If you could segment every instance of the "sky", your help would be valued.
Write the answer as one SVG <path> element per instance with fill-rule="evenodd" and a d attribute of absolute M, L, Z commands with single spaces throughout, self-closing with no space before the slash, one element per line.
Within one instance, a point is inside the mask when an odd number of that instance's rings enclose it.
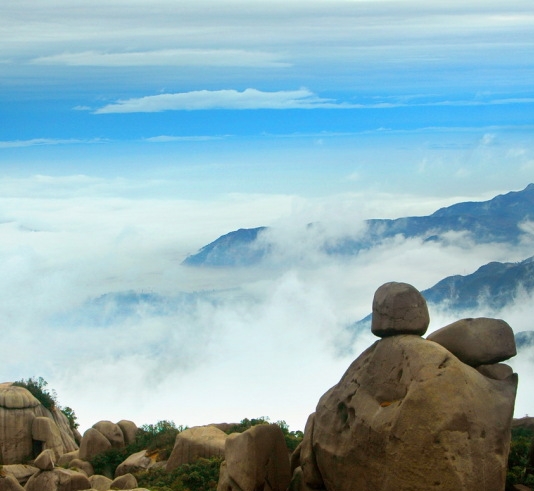
<path fill-rule="evenodd" d="M 369 332 L 353 340 L 345 327 L 369 313 L 374 291 L 385 281 L 408 281 L 421 290 L 452 274 L 469 274 L 490 260 L 517 261 L 533 255 L 529 240 L 510 248 L 495 244 L 474 248 L 463 235 L 444 246 L 400 239 L 345 261 L 324 257 L 317 247 L 321 240 L 361 230 L 363 219 L 423 215 L 459 201 L 486 199 L 534 183 L 534 6 L 530 0 L 492 1 L 339 0 L 225 1 L 51 0 L 47 2 L 3 1 L 0 25 L 0 193 L 0 322 L 8 352 L 3 355 L 2 378 L 7 381 L 42 375 L 56 391 L 61 404 L 74 408 L 83 429 L 100 420 L 130 419 L 140 425 L 166 419 L 188 426 L 263 416 L 288 422 L 292 429 L 301 429 L 323 392 L 337 382 L 350 362 L 374 340 Z M 182 267 L 184 257 L 233 229 L 270 225 L 283 253 L 280 267 L 227 271 Z M 163 311 L 141 301 L 134 312 L 118 312 L 110 294 L 122 292 L 148 293 L 166 300 Z M 531 299 L 518 296 L 517 304 L 499 313 L 516 331 L 530 330 Z M 534 408 L 528 377 L 521 379 L 515 413 L 522 416 Z M 431 330 L 458 318 L 458 313 L 431 312 Z M 312 220 L 325 224 L 315 242 L 301 231 Z M 527 374 L 533 360 L 529 353 L 517 357 L 514 368 Z M 103 305 L 100 318 L 93 311 Z"/>

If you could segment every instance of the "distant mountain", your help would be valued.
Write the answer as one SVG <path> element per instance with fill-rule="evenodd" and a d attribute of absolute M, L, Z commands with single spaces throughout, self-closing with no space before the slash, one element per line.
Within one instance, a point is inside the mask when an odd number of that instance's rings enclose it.
<path fill-rule="evenodd" d="M 325 243 L 323 247 L 324 253 L 336 255 L 350 255 L 377 245 L 387 239 L 400 235 L 408 238 L 421 237 L 425 240 L 442 240 L 447 232 L 469 232 L 475 243 L 504 242 L 517 243 L 524 232 L 521 228 L 521 223 L 529 219 L 534 219 L 534 184 L 529 184 L 524 190 L 500 195 L 488 201 L 480 202 L 464 202 L 440 209 L 428 216 L 407 217 L 395 219 L 371 219 L 366 221 L 366 230 L 355 238 L 349 229 L 346 237 L 332 244 Z M 184 260 L 183 264 L 193 266 L 227 267 L 232 266 L 249 266 L 260 262 L 272 248 L 267 241 L 258 242 L 258 236 L 268 228 L 260 227 L 252 229 L 241 229 L 227 234 L 200 249 L 197 253 L 189 256 Z"/>
<path fill-rule="evenodd" d="M 429 307 L 440 305 L 459 312 L 478 310 L 482 307 L 486 310 L 496 311 L 513 302 L 518 291 L 529 293 L 534 292 L 534 256 L 517 263 L 509 263 L 491 262 L 481 267 L 473 273 L 465 276 L 459 275 L 447 277 L 428 289 L 421 292 L 429 304 Z M 516 335 L 517 349 L 534 346 L 534 331 L 524 331 Z M 352 325 L 350 329 L 356 331 L 370 329 L 371 313 L 369 315 Z"/>
<path fill-rule="evenodd" d="M 507 304 L 513 301 L 518 290 L 522 289 L 528 293 L 534 291 L 534 256 L 518 263 L 509 263 L 491 262 L 481 267 L 472 274 L 463 276 L 457 275 L 445 278 L 429 289 L 422 292 L 427 301 L 432 304 L 439 304 L 446 303 L 449 308 L 456 310 L 465 310 L 477 308 L 481 303 L 493 310 L 501 309 Z"/>
<path fill-rule="evenodd" d="M 268 227 L 259 227 L 251 229 L 241 229 L 229 233 L 220 237 L 213 242 L 201 248 L 196 254 L 188 256 L 184 261 L 183 264 L 191 266 L 244 266 L 254 264 L 260 261 L 269 250 L 263 247 L 255 247 L 255 242 L 260 232 L 264 231 Z"/>

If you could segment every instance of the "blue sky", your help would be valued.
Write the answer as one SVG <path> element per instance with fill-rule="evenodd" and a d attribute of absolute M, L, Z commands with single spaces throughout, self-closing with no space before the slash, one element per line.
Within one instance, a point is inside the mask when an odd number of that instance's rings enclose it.
<path fill-rule="evenodd" d="M 139 424 L 168 418 L 187 425 L 267 415 L 301 429 L 319 396 L 340 378 L 344 368 L 369 339 L 358 340 L 350 356 L 340 357 L 334 346 L 343 338 L 343 326 L 368 314 L 374 289 L 392 279 L 411 282 L 421 290 L 452 274 L 467 274 L 489 260 L 516 261 L 531 255 L 531 242 L 507 249 L 493 244 L 472 251 L 465 236 L 449 247 L 403 240 L 345 264 L 332 263 L 303 241 L 299 231 L 308 221 L 323 221 L 331 238 L 359 225 L 364 218 L 421 215 L 458 201 L 487 199 L 534 182 L 534 6 L 530 0 L 421 2 L 413 0 L 151 1 L 19 0 L 2 4 L 0 59 L 0 261 L 0 321 L 5 328 L 4 339 L 14 347 L 3 362 L 5 380 L 42 375 L 58 390 L 60 400 L 74 408 L 86 428 L 99 419 L 133 419 Z M 274 224 L 291 257 L 308 257 L 306 264 L 279 271 L 191 271 L 179 266 L 185 256 L 232 229 Z M 145 311 L 96 331 L 89 320 L 73 326 L 57 322 L 98 296 L 120 291 L 148 291 L 173 297 L 184 291 L 226 291 L 218 307 L 205 300 L 189 311 L 162 317 Z M 503 313 L 517 331 L 529 329 L 531 313 L 519 305 Z M 442 312 L 434 314 L 434 328 L 456 318 Z M 524 389 L 518 411 L 528 412 L 531 402 Z M 208 395 L 202 389 L 216 375 L 219 381 Z M 116 401 L 117 386 L 124 391 L 122 402 Z M 189 406 L 179 403 L 187 392 Z M 248 387 L 235 395 L 234 386 Z M 310 374 L 302 381 L 303 366 Z"/>
<path fill-rule="evenodd" d="M 279 192 L 284 173 L 296 172 L 300 178 L 300 193 L 317 193 L 315 181 L 326 179 L 333 190 L 345 191 L 390 185 L 384 178 L 392 164 L 436 192 L 440 188 L 431 176 L 422 178 L 417 166 L 424 158 L 428 168 L 448 159 L 450 185 L 468 190 L 454 174 L 462 169 L 458 161 L 475 148 L 486 135 L 491 135 L 495 144 L 528 152 L 521 158 L 507 159 L 507 166 L 516 168 L 516 179 L 498 174 L 505 162 L 487 164 L 484 190 L 521 186 L 528 179 L 533 156 L 529 138 L 533 127 L 533 9 L 529 1 L 471 2 L 349 1 L 265 2 L 131 2 L 127 9 L 119 2 L 59 2 L 37 5 L 24 1 L 5 6 L 1 27 L 5 41 L 0 51 L 1 101 L 0 159 L 5 172 L 27 175 L 35 172 L 65 174 L 72 172 L 93 175 L 147 175 L 200 166 L 194 176 L 197 196 L 214 192 L 204 185 L 205 174 L 219 174 L 222 192 L 246 192 L 259 174 L 265 192 Z M 359 184 L 342 182 L 357 172 L 361 177 Z M 368 157 L 368 146 L 382 149 L 373 160 Z"/>

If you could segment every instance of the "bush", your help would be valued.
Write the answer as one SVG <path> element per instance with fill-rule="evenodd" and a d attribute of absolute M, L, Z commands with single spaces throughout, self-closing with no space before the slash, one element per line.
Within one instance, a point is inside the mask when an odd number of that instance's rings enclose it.
<path fill-rule="evenodd" d="M 30 378 L 26 380 L 22 379 L 13 383 L 13 386 L 16 386 L 26 388 L 46 409 L 51 410 L 59 406 L 57 400 L 57 396 L 55 391 L 49 392 L 45 387 L 49 384 L 41 377 L 37 378 Z"/>
<path fill-rule="evenodd" d="M 508 461 L 507 480 L 506 479 L 507 489 L 511 489 L 514 484 L 522 484 L 526 486 L 534 486 L 534 470 L 531 466 L 533 457 L 530 453 L 534 445 L 534 431 L 526 428 L 514 428 L 512 431 L 512 437 Z"/>
<path fill-rule="evenodd" d="M 129 456 L 142 450 L 158 453 L 158 460 L 166 460 L 171 454 L 177 434 L 186 428 L 181 426 L 177 427 L 173 421 L 162 420 L 154 424 L 149 424 L 141 426 L 138 430 L 135 441 L 123 449 L 110 449 L 96 456 L 91 460 L 95 473 L 105 475 L 109 477 L 114 474 L 116 468 Z"/>
<path fill-rule="evenodd" d="M 186 464 L 179 467 L 170 473 L 161 468 L 155 468 L 135 474 L 139 487 L 144 487 L 153 491 L 205 491 L 216 490 L 219 477 L 219 470 L 222 460 L 221 458 L 202 459 L 202 458 L 191 464 Z"/>

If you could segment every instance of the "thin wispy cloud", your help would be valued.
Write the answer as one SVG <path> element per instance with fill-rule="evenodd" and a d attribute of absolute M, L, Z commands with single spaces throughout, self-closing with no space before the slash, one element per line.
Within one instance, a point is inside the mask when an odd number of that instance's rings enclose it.
<path fill-rule="evenodd" d="M 397 101 L 390 100 L 373 102 L 363 102 L 341 101 L 331 98 L 324 98 L 305 88 L 289 91 L 264 91 L 252 88 L 241 91 L 232 89 L 216 90 L 202 90 L 178 93 L 166 93 L 122 100 L 104 106 L 94 111 L 95 114 L 116 113 L 143 113 L 169 111 L 224 110 L 289 109 L 387 109 L 411 107 L 452 106 L 485 106 L 511 104 L 534 104 L 534 98 L 526 98 L 474 100 L 450 100 L 408 101 L 403 96 Z"/>
<path fill-rule="evenodd" d="M 0 141 L 0 148 L 14 148 L 38 146 L 66 145 L 87 144 L 99 143 L 103 143 L 107 140 L 99 139 L 65 139 L 43 138 L 33 138 L 35 139 L 23 140 Z"/>
<path fill-rule="evenodd" d="M 321 98 L 308 89 L 303 89 L 288 91 L 265 92 L 255 89 L 249 88 L 240 92 L 232 89 L 215 91 L 203 90 L 180 93 L 164 94 L 121 100 L 96 110 L 94 114 L 149 112 L 157 112 L 173 110 L 190 110 L 229 109 L 245 110 L 256 109 L 300 109 L 323 108 L 334 108 L 341 105 L 330 99 Z"/>
<path fill-rule="evenodd" d="M 173 67 L 186 66 L 237 67 L 268 68 L 278 68 L 291 66 L 291 64 L 281 60 L 279 55 L 267 52 L 233 49 L 161 49 L 163 50 L 127 52 L 107 52 L 95 51 L 69 52 L 35 58 L 29 63 L 41 65 L 92 66 L 96 67 L 175 66 Z"/>

